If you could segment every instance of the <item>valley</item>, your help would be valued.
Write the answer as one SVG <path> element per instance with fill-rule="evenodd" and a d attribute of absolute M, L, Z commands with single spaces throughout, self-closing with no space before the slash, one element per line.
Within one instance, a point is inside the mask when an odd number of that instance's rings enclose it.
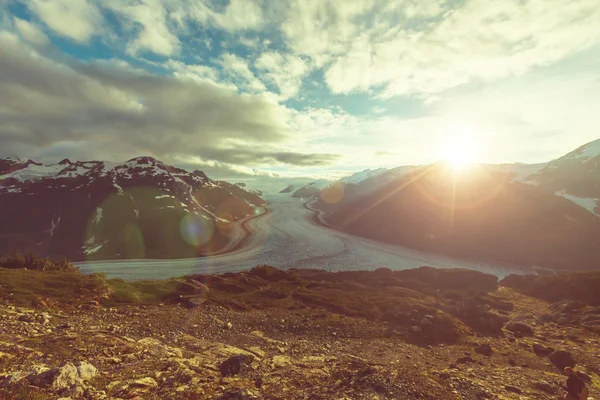
<path fill-rule="evenodd" d="M 459 260 L 383 243 L 352 235 L 323 226 L 313 221 L 314 212 L 304 207 L 306 200 L 278 194 L 266 198 L 271 202 L 266 208 L 268 212 L 247 222 L 248 235 L 233 252 L 201 258 L 158 260 L 149 259 L 81 262 L 75 263 L 84 273 L 105 272 L 107 276 L 129 280 L 158 279 L 193 274 L 235 272 L 249 269 L 257 265 L 268 264 L 282 269 L 319 267 L 330 271 L 351 270 L 372 270 L 382 267 L 397 269 L 416 268 L 425 265 L 443 268 L 454 268 L 459 267 L 477 270 L 503 277 L 511 273 L 523 273 L 529 269 L 504 264 Z"/>

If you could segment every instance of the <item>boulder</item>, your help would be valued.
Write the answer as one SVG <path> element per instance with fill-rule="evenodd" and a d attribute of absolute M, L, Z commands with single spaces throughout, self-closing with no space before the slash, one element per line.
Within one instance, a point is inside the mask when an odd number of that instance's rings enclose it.
<path fill-rule="evenodd" d="M 489 357 L 491 357 L 493 353 L 493 351 L 492 347 L 488 344 L 482 344 L 478 346 L 473 350 L 477 353 Z"/>
<path fill-rule="evenodd" d="M 82 384 L 82 380 L 79 375 L 77 368 L 71 363 L 66 363 L 64 366 L 50 369 L 37 375 L 33 375 L 28 378 L 31 385 L 41 387 L 48 387 L 54 390 L 58 391 Z"/>
<path fill-rule="evenodd" d="M 544 357 L 549 355 L 554 352 L 554 348 L 546 347 L 538 343 L 534 343 L 530 346 L 535 354 L 540 357 Z"/>
<path fill-rule="evenodd" d="M 515 321 L 511 321 L 504 326 L 505 329 L 514 333 L 517 333 L 526 336 L 532 336 L 533 334 L 533 328 L 526 324 L 521 322 Z"/>
<path fill-rule="evenodd" d="M 552 353 L 548 356 L 549 360 L 560 370 L 563 371 L 565 367 L 569 366 L 570 367 L 574 367 L 576 363 L 570 352 L 562 350 L 557 350 Z"/>
<path fill-rule="evenodd" d="M 224 377 L 237 375 L 242 369 L 244 367 L 252 362 L 255 357 L 243 354 L 235 355 L 222 362 L 219 368 L 222 376 Z"/>
<path fill-rule="evenodd" d="M 98 373 L 98 372 L 97 368 L 93 366 L 93 365 L 86 362 L 79 362 L 76 368 L 80 378 L 85 381 L 88 381 L 95 377 Z"/>

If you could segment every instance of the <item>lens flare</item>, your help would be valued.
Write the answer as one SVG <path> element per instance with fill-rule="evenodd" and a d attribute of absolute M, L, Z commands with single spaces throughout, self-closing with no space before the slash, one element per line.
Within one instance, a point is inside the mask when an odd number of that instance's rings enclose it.
<path fill-rule="evenodd" d="M 214 233 L 214 227 L 211 220 L 198 215 L 188 214 L 181 220 L 180 227 L 180 233 L 185 242 L 192 246 L 198 247 L 207 243 L 210 241 Z"/>

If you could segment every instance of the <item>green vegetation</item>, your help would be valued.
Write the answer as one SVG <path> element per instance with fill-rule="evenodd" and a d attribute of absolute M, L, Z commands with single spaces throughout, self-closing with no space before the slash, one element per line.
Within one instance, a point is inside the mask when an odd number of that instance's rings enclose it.
<path fill-rule="evenodd" d="M 0 258 L 0 267 L 10 269 L 24 269 L 42 271 L 54 271 L 71 272 L 78 271 L 78 268 L 71 264 L 66 258 L 59 261 L 53 261 L 48 258 L 42 258 L 33 254 L 23 255 L 17 251 L 12 255 Z"/>
<path fill-rule="evenodd" d="M 107 296 L 111 291 L 103 279 L 94 275 L 85 275 L 77 271 L 57 271 L 31 270 L 27 268 L 5 268 L 0 268 L 0 298 L 9 300 L 13 303 L 23 305 L 32 305 L 48 303 L 60 303 L 67 304 L 77 301 L 97 299 Z"/>

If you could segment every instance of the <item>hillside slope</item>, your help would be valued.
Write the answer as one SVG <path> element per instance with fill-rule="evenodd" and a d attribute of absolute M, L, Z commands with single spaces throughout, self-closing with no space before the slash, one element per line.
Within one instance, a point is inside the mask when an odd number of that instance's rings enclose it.
<path fill-rule="evenodd" d="M 261 198 L 235 185 L 210 179 L 201 171 L 189 172 L 163 163 L 150 157 L 138 157 L 120 165 L 100 161 L 72 162 L 66 159 L 57 164 L 45 165 L 31 160 L 5 159 L 0 161 L 0 209 L 12 211 L 0 213 L 0 253 L 12 252 L 17 248 L 24 252 L 32 250 L 39 254 L 53 256 L 67 256 L 72 259 L 159 258 L 175 258 L 207 255 L 228 245 L 233 234 L 233 222 L 254 214 L 255 208 L 265 203 Z"/>
<path fill-rule="evenodd" d="M 409 174 L 350 202 L 332 206 L 326 220 L 341 229 L 362 236 L 401 245 L 454 256 L 509 263 L 568 269 L 590 269 L 599 267 L 597 261 L 600 257 L 600 219 L 572 202 L 539 187 L 512 180 L 512 175 L 480 167 L 460 175 L 440 163 Z"/>

